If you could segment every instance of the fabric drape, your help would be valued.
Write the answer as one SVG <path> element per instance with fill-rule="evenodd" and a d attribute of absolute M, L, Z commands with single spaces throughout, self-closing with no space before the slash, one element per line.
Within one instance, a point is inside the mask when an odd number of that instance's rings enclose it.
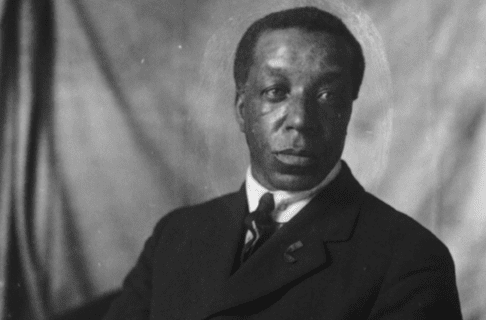
<path fill-rule="evenodd" d="M 246 26 L 269 11 L 297 5 L 314 5 L 330 9 L 342 16 L 364 47 L 367 64 L 362 91 L 353 108 L 344 157 L 365 188 L 430 229 L 448 245 L 455 260 L 464 318 L 486 320 L 485 292 L 486 284 L 486 228 L 484 187 L 486 182 L 486 120 L 485 116 L 486 6 L 483 0 L 425 1 L 283 0 L 182 0 L 0 0 L 0 314 L 4 319 L 8 303 L 17 302 L 11 309 L 19 319 L 36 316 L 40 319 L 75 308 L 118 288 L 137 258 L 156 221 L 175 207 L 197 203 L 239 189 L 248 165 L 247 147 L 234 119 L 234 85 L 231 74 L 233 51 Z"/>

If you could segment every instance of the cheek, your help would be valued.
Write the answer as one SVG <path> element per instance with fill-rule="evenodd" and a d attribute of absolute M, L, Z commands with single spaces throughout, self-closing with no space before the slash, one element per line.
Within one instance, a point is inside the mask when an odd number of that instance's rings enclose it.
<path fill-rule="evenodd" d="M 255 140 L 260 144 L 267 142 L 269 143 L 278 136 L 278 131 L 279 125 L 285 117 L 285 108 L 281 107 L 270 106 L 263 104 L 256 106 L 255 108 L 254 104 L 248 111 L 246 117 L 250 120 L 246 122 L 247 126 L 246 130 L 251 133 Z"/>
<path fill-rule="evenodd" d="M 268 121 L 264 121 L 264 119 L 256 119 L 253 125 L 250 129 L 253 140 L 253 144 L 257 146 L 261 153 L 263 152 L 271 146 L 275 144 L 276 137 L 275 133 L 272 129 L 272 124 Z"/>
<path fill-rule="evenodd" d="M 269 143 L 270 135 L 269 131 L 268 124 L 261 115 L 251 114 L 247 119 L 245 123 L 245 132 L 248 144 L 254 151 L 261 154 L 267 147 L 266 147 Z"/>
<path fill-rule="evenodd" d="M 330 132 L 337 131 L 341 131 L 346 130 L 348 124 L 350 119 L 351 112 L 350 108 L 346 109 L 341 107 L 337 108 L 330 108 L 327 110 L 323 110 L 320 116 L 321 122 L 326 131 Z"/>

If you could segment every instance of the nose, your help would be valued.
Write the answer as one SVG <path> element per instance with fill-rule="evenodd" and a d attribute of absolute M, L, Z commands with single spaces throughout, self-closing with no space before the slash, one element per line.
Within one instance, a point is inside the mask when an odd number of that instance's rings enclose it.
<path fill-rule="evenodd" d="M 315 132 L 318 127 L 318 114 L 315 107 L 308 101 L 303 97 L 296 97 L 290 101 L 288 107 L 286 121 L 286 130 L 295 130 L 303 132 Z"/>

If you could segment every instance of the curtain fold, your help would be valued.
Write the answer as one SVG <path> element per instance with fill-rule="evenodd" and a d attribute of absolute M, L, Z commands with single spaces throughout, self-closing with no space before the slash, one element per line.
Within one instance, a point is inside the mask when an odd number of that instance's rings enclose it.
<path fill-rule="evenodd" d="M 1 249 L 2 267 L 0 277 L 3 285 L 1 310 L 6 319 L 48 319 L 51 303 L 49 299 L 50 286 L 49 265 L 52 257 L 53 241 L 55 234 L 51 227 L 58 196 L 54 171 L 53 155 L 52 112 L 53 71 L 55 55 L 55 29 L 53 3 L 49 0 L 14 0 L 6 2 L 2 22 L 2 36 L 1 51 L 2 55 L 1 102 L 2 113 L 1 176 L 1 209 L 0 216 L 2 220 L 1 231 L 3 245 Z"/>
<path fill-rule="evenodd" d="M 365 80 L 349 128 L 344 157 L 366 189 L 425 225 L 448 245 L 455 260 L 461 300 L 466 319 L 486 319 L 485 291 L 486 283 L 486 225 L 484 188 L 486 181 L 486 91 L 486 42 L 486 6 L 483 0 L 457 0 L 445 2 L 358 0 L 210 0 L 192 1 L 168 0 L 0 0 L 0 319 L 44 319 L 83 304 L 118 287 L 137 258 L 156 221 L 175 207 L 193 204 L 239 188 L 249 161 L 244 138 L 238 131 L 233 112 L 234 90 L 231 69 L 234 48 L 245 27 L 265 13 L 295 5 L 313 5 L 336 8 L 363 44 L 368 59 Z"/>
<path fill-rule="evenodd" d="M 11 231 L 13 222 L 12 201 L 13 203 L 12 190 L 14 178 L 13 168 L 14 142 L 15 129 L 14 122 L 17 113 L 16 108 L 18 101 L 19 54 L 20 2 L 10 0 L 2 1 L 1 39 L 0 50 L 1 63 L 0 68 L 0 127 L 1 131 L 0 142 L 0 163 L 1 167 L 0 174 L 0 274 L 0 319 L 6 319 L 7 292 L 12 291 L 12 281 L 6 282 L 11 276 L 8 271 L 8 263 L 12 263 L 12 250 Z"/>

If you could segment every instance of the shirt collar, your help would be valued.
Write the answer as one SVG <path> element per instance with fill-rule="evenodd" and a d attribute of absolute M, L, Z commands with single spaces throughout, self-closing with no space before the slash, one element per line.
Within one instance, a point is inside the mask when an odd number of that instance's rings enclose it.
<path fill-rule="evenodd" d="M 295 192 L 279 190 L 274 191 L 270 191 L 264 187 L 253 177 L 251 170 L 251 166 L 247 169 L 245 185 L 246 183 L 246 190 L 249 212 L 255 211 L 262 195 L 268 192 L 271 192 L 274 196 L 276 211 L 284 210 L 289 204 L 303 200 L 309 200 L 331 182 L 338 174 L 341 168 L 341 163 L 340 159 L 326 177 L 315 187 L 309 190 Z"/>

